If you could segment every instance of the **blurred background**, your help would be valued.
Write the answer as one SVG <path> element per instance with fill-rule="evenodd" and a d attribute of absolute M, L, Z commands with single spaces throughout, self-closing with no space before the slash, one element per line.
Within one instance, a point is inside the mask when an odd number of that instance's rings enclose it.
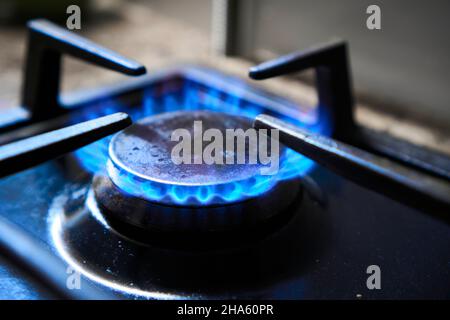
<path fill-rule="evenodd" d="M 72 3 L 81 7 L 81 30 L 75 31 L 99 43 L 145 64 L 149 72 L 182 63 L 195 63 L 214 67 L 245 79 L 248 67 L 255 63 L 336 38 L 346 39 L 349 43 L 353 80 L 357 102 L 357 119 L 365 125 L 450 154 L 450 110 L 449 103 L 450 65 L 449 20 L 450 2 L 445 0 L 421 1 L 396 0 L 392 1 L 343 0 L 339 1 L 279 0 L 187 0 L 183 1 L 169 0 L 58 0 L 0 0 L 0 109 L 18 105 L 26 40 L 25 21 L 31 18 L 45 17 L 64 25 L 67 18 L 66 7 Z M 95 68 L 69 58 L 65 60 L 63 91 L 107 84 L 123 80 L 124 76 Z M 307 73 L 281 79 L 275 79 L 257 84 L 273 92 L 306 104 L 314 105 L 316 98 L 312 85 L 313 77 Z M 381 7 L 381 30 L 368 30 L 366 26 L 366 9 L 371 3 Z"/>

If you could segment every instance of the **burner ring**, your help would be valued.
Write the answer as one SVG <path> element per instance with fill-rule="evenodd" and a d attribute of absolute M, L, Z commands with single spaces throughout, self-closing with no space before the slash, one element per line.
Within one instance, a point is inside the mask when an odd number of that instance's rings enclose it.
<path fill-rule="evenodd" d="M 165 233 L 173 234 L 178 240 L 184 236 L 189 239 L 194 235 L 201 241 L 215 233 L 222 235 L 229 231 L 233 232 L 232 237 L 236 236 L 239 231 L 243 233 L 261 226 L 287 220 L 283 218 L 278 219 L 278 216 L 288 216 L 287 209 L 298 198 L 302 190 L 299 179 L 294 179 L 283 181 L 278 184 L 268 192 L 261 196 L 236 203 L 224 205 L 201 207 L 192 207 L 168 206 L 125 194 L 107 177 L 100 175 L 96 175 L 93 180 L 93 193 L 98 207 L 105 218 L 113 228 L 127 236 L 145 242 L 150 230 L 155 237 L 151 241 Z"/>

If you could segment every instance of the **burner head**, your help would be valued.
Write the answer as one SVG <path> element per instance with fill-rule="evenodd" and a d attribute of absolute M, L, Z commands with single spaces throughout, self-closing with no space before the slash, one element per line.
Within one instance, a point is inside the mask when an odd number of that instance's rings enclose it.
<path fill-rule="evenodd" d="M 194 121 L 202 121 L 202 134 L 209 129 L 215 129 L 222 132 L 225 151 L 226 129 L 249 129 L 252 125 L 251 119 L 223 113 L 204 111 L 182 111 L 162 114 L 144 119 L 118 134 L 111 140 L 107 168 L 108 176 L 96 175 L 93 183 L 94 195 L 99 208 L 106 218 L 115 228 L 135 235 L 143 230 L 149 230 L 185 232 L 236 230 L 270 221 L 291 204 L 298 194 L 299 186 L 298 180 L 277 180 L 276 175 L 261 175 L 261 169 L 265 166 L 259 162 L 249 164 L 248 157 L 250 150 L 257 151 L 258 144 L 252 145 L 248 139 L 240 152 L 244 151 L 246 156 L 244 165 L 236 163 L 239 152 L 221 154 L 224 164 L 209 164 L 205 163 L 195 164 L 199 154 L 195 155 L 193 141 L 191 163 L 175 164 L 171 156 L 173 148 L 179 141 L 171 141 L 172 132 L 177 129 L 187 130 L 193 138 L 198 132 L 199 127 L 194 125 Z M 199 138 L 203 150 L 211 143 Z M 284 147 L 280 151 L 280 162 L 283 158 Z"/>
<path fill-rule="evenodd" d="M 241 129 L 246 130 L 252 127 L 252 123 L 246 118 L 223 113 L 200 111 L 190 112 L 182 111 L 163 114 L 143 119 L 135 125 L 123 131 L 112 139 L 109 151 L 110 158 L 115 167 L 131 173 L 145 181 L 153 181 L 171 185 L 190 186 L 201 186 L 223 184 L 248 179 L 258 175 L 263 165 L 259 164 L 236 164 L 237 154 L 228 155 L 224 154 L 221 155 L 224 163 L 227 156 L 232 158 L 234 164 L 214 164 L 209 165 L 201 164 L 195 164 L 196 159 L 201 161 L 202 154 L 194 154 L 194 143 L 191 143 L 192 149 L 191 164 L 176 164 L 172 161 L 171 153 L 178 141 L 171 141 L 171 136 L 175 129 L 183 129 L 188 131 L 191 137 L 195 137 L 194 126 L 194 121 L 201 121 L 200 135 L 208 129 L 216 129 L 223 133 L 228 129 Z M 256 145 L 250 146 L 247 141 L 245 151 L 247 155 L 251 148 L 258 150 Z M 202 142 L 202 151 L 211 141 L 202 141 L 201 136 L 198 140 Z"/>
<path fill-rule="evenodd" d="M 225 151 L 220 156 L 223 160 L 223 164 L 207 164 L 203 162 L 202 152 L 211 142 L 205 141 L 201 138 L 193 138 L 198 134 L 202 134 L 209 129 L 219 130 L 223 135 L 223 151 L 226 148 L 226 129 L 240 129 L 244 131 L 252 127 L 251 121 L 247 118 L 223 113 L 204 111 L 181 111 L 168 113 L 146 118 L 118 134 L 112 139 L 109 149 L 109 156 L 110 160 L 107 165 L 108 174 L 114 184 L 124 191 L 132 195 L 165 205 L 198 206 L 211 206 L 239 202 L 270 190 L 276 182 L 273 176 L 261 176 L 260 172 L 264 166 L 259 161 L 255 164 L 249 164 L 248 157 L 251 151 L 257 154 L 257 145 L 245 140 L 245 164 L 237 164 L 238 151 L 230 154 Z M 172 133 L 178 129 L 186 130 L 190 135 L 191 155 L 189 164 L 185 163 L 175 164 L 172 158 L 172 150 L 180 142 L 171 140 Z M 195 153 L 196 142 L 202 143 L 200 152 Z M 194 125 L 195 121 L 201 121 L 201 127 Z"/>

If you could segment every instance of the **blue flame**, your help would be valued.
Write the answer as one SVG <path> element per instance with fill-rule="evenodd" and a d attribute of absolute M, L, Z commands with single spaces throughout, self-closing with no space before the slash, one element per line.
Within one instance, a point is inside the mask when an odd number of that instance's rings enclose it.
<path fill-rule="evenodd" d="M 193 204 L 228 203 L 242 200 L 262 194 L 268 191 L 279 181 L 304 175 L 313 167 L 314 162 L 288 148 L 280 160 L 280 165 L 278 173 L 274 175 L 257 175 L 249 179 L 223 184 L 207 186 L 190 186 L 170 185 L 149 181 L 144 181 L 130 173 L 116 168 L 108 158 L 108 146 L 111 138 L 109 137 L 78 150 L 75 154 L 83 168 L 92 173 L 108 175 L 119 188 L 128 194 L 159 202 L 167 200 L 176 204 Z M 81 121 L 120 111 L 128 112 L 135 122 L 142 118 L 160 113 L 181 110 L 206 110 L 229 113 L 253 118 L 262 113 L 270 113 L 269 109 L 264 106 L 253 103 L 244 98 L 245 87 L 241 87 L 241 92 L 225 93 L 218 90 L 187 79 L 180 85 L 171 84 L 164 87 L 151 87 L 144 92 L 142 103 L 138 106 L 127 106 L 116 100 L 105 100 L 81 114 L 82 119 L 74 119 L 74 121 Z M 277 117 L 301 127 L 324 134 L 328 134 L 330 129 L 327 120 L 323 116 L 317 121 L 310 123 L 272 112 Z M 299 107 L 293 104 L 293 108 Z"/>
<path fill-rule="evenodd" d="M 109 176 L 118 187 L 125 192 L 131 195 L 151 200 L 155 202 L 165 202 L 186 205 L 224 204 L 239 201 L 259 195 L 271 189 L 275 184 L 277 179 L 270 176 L 257 175 L 248 179 L 215 185 L 201 186 L 187 186 L 166 184 L 142 179 L 116 167 L 109 159 L 106 165 Z"/>

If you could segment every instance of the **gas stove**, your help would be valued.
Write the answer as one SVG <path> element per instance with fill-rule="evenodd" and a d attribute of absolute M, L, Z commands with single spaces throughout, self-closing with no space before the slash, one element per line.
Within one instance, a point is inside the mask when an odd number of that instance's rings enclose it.
<path fill-rule="evenodd" d="M 112 136 L 103 137 L 124 127 L 119 127 L 87 140 L 76 136 L 70 149 L 61 142 L 53 152 L 53 156 L 81 147 L 73 152 L 30 168 L 17 173 L 27 158 L 16 155 L 2 175 L 14 174 L 0 180 L 1 221 L 0 299 L 40 299 L 65 298 L 92 299 L 357 299 L 450 298 L 450 209 L 450 158 L 358 125 L 353 120 L 353 102 L 346 43 L 336 42 L 280 58 L 251 69 L 250 76 L 256 80 L 311 68 L 316 70 L 319 106 L 312 109 L 256 88 L 249 82 L 200 66 L 180 66 L 144 75 L 145 67 L 44 20 L 29 22 L 29 42 L 22 106 L 12 113 L 0 114 L 0 143 L 5 144 L 86 121 L 97 125 L 102 117 L 119 112 L 128 113 L 134 124 Z M 264 127 L 280 129 L 282 146 L 278 173 L 261 176 L 258 165 L 175 165 L 170 160 L 170 132 L 181 127 L 187 130 L 200 118 L 207 128 L 217 129 Z M 59 95 L 61 57 L 63 53 L 137 78 L 105 88 Z M 372 265 L 381 271 L 381 288 L 369 288 L 367 283 Z M 40 153 L 43 159 L 50 158 L 44 148 Z"/>

